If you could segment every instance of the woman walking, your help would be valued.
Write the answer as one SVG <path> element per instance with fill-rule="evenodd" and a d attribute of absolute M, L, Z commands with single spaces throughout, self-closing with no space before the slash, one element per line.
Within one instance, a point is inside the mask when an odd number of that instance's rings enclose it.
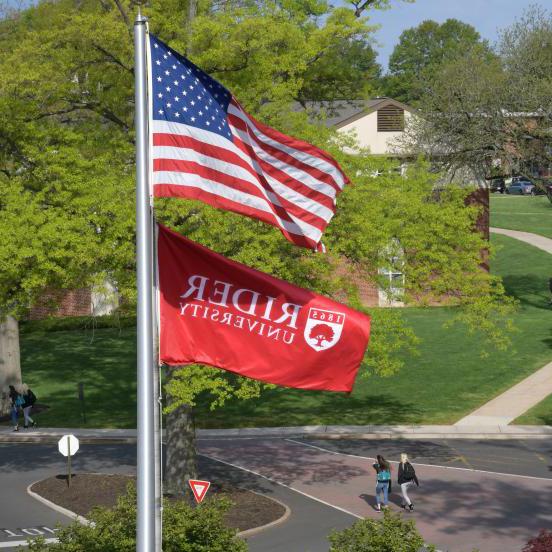
<path fill-rule="evenodd" d="M 390 465 L 383 456 L 377 454 L 377 462 L 373 464 L 373 466 L 376 472 L 376 481 L 377 479 L 376 488 L 376 510 L 380 512 L 382 507 L 381 502 L 380 495 L 383 494 L 383 507 L 388 507 L 388 497 L 391 490 L 391 470 Z"/>
<path fill-rule="evenodd" d="M 24 428 L 27 429 L 31 424 L 31 427 L 36 427 L 36 424 L 30 415 L 31 410 L 36 401 L 36 396 L 28 386 L 27 384 L 21 384 L 18 389 L 23 401 L 22 407 L 24 416 Z"/>
<path fill-rule="evenodd" d="M 10 413 L 12 422 L 14 426 L 13 431 L 19 431 L 19 422 L 18 424 L 19 409 L 23 403 L 23 399 L 20 394 L 13 385 L 9 385 L 9 395 L 11 402 L 11 408 Z"/>
<path fill-rule="evenodd" d="M 401 459 L 398 470 L 398 482 L 401 488 L 402 497 L 403 497 L 402 507 L 411 511 L 415 508 L 408 495 L 408 489 L 414 485 L 419 486 L 419 482 L 413 466 L 409 461 L 406 453 L 401 453 Z"/>

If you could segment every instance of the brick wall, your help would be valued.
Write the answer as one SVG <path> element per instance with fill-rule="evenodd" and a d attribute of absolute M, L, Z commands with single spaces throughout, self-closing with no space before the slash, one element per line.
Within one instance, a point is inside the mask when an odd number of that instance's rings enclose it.
<path fill-rule="evenodd" d="M 36 320 L 51 317 L 89 316 L 92 312 L 91 307 L 91 293 L 90 289 L 77 289 L 75 290 L 65 290 L 47 291 L 43 293 L 34 306 L 30 308 L 29 317 L 30 320 Z"/>

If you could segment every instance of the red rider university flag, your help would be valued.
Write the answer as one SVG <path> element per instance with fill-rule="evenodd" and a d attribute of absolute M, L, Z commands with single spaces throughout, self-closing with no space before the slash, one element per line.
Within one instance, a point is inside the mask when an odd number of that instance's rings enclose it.
<path fill-rule="evenodd" d="M 370 321 L 369 317 L 344 305 L 226 258 L 160 225 L 158 239 L 158 263 L 160 323 L 160 362 L 170 365 L 204 364 L 224 369 L 248 377 L 284 386 L 309 389 L 350 392 L 369 339 Z"/>

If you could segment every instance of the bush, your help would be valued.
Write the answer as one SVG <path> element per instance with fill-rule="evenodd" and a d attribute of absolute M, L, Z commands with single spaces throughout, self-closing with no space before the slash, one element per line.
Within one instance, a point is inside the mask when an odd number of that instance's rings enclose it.
<path fill-rule="evenodd" d="M 231 505 L 226 499 L 212 498 L 197 506 L 192 506 L 182 501 L 164 501 L 163 524 L 163 552 L 247 552 L 247 544 L 236 535 L 237 531 L 226 527 L 223 522 L 223 515 Z M 42 537 L 29 541 L 28 552 L 136 552 L 136 494 L 134 485 L 130 483 L 126 495 L 120 496 L 114 509 L 95 508 L 89 516 L 89 523 L 84 525 L 77 522 L 59 529 L 56 534 L 60 542 L 47 544 Z"/>
<path fill-rule="evenodd" d="M 523 552 L 548 552 L 552 551 L 552 532 L 544 529 L 542 529 L 537 537 L 533 538 L 527 543 L 523 549 Z"/>
<path fill-rule="evenodd" d="M 416 528 L 413 520 L 405 521 L 400 514 L 395 514 L 386 508 L 383 514 L 383 519 L 374 520 L 368 519 L 361 519 L 349 528 L 342 531 L 333 531 L 329 538 L 331 544 L 330 552 L 418 552 L 425 546 L 427 551 L 435 551 L 435 546 L 426 544 Z"/>
<path fill-rule="evenodd" d="M 36 332 L 49 332 L 64 331 L 87 330 L 114 328 L 118 329 L 132 327 L 136 326 L 136 315 L 121 315 L 116 313 L 111 315 L 99 316 L 51 317 L 39 320 L 30 320 L 20 321 L 19 333 L 26 334 Z"/>

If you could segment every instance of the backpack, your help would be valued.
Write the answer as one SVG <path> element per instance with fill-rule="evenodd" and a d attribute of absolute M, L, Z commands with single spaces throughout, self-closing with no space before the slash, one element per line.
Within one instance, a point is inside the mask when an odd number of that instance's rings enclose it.
<path fill-rule="evenodd" d="M 382 470 L 377 473 L 377 481 L 380 482 L 385 482 L 390 480 L 391 478 L 391 474 L 389 470 Z"/>
<path fill-rule="evenodd" d="M 32 405 L 34 405 L 37 399 L 34 393 L 29 388 L 27 395 L 27 404 Z"/>
<path fill-rule="evenodd" d="M 412 465 L 408 462 L 404 464 L 403 472 L 404 478 L 408 481 L 414 479 L 415 475 L 415 471 Z"/>

